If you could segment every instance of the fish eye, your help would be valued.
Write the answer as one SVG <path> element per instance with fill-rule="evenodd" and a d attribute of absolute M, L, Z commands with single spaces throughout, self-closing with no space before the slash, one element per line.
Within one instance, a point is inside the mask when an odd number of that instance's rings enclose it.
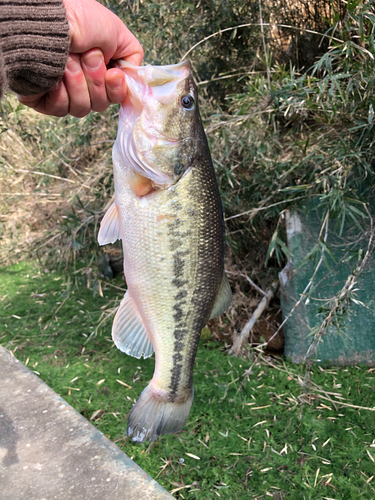
<path fill-rule="evenodd" d="M 188 110 L 190 110 L 194 108 L 195 103 L 194 98 L 190 95 L 188 94 L 181 97 L 181 103 L 182 107 Z"/>

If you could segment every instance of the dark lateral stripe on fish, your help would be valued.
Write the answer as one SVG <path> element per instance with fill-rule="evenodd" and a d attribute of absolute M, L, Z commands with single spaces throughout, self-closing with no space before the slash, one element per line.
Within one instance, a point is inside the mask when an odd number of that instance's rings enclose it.
<path fill-rule="evenodd" d="M 180 212 L 183 208 L 178 199 L 177 191 L 171 190 L 170 196 L 176 200 L 175 206 L 176 216 L 175 220 L 169 224 L 168 230 L 170 250 L 173 252 L 173 278 L 171 282 L 177 289 L 177 293 L 174 297 L 176 302 L 173 307 L 175 312 L 173 316 L 175 324 L 174 336 L 175 340 L 173 348 L 173 368 L 171 369 L 170 392 L 168 398 L 173 403 L 179 395 L 179 391 L 184 359 L 183 352 L 189 332 L 186 326 L 187 314 L 185 307 L 187 303 L 186 298 L 188 294 L 187 286 L 189 281 L 184 278 L 185 261 L 191 253 L 187 250 L 179 250 L 189 230 L 185 231 L 186 227 L 186 221 L 180 219 Z"/>
<path fill-rule="evenodd" d="M 174 297 L 176 301 L 173 307 L 175 312 L 173 316 L 175 323 L 174 338 L 176 339 L 173 348 L 173 367 L 171 370 L 170 392 L 169 397 L 170 401 L 175 401 L 178 396 L 181 396 L 179 391 L 184 359 L 183 353 L 185 346 L 185 340 L 187 339 L 189 332 L 186 326 L 187 318 L 188 314 L 185 307 L 187 303 L 186 297 L 188 293 L 186 286 L 189 282 L 184 278 L 185 260 L 191 253 L 187 250 L 182 251 L 177 249 L 183 239 L 184 235 L 183 231 L 176 230 L 176 226 L 183 228 L 185 222 L 176 217 L 176 221 L 169 226 L 170 243 L 172 248 L 176 249 L 173 255 L 173 277 L 172 284 L 179 290 Z"/>
<path fill-rule="evenodd" d="M 170 387 L 169 400 L 173 402 L 175 401 L 179 393 L 179 388 L 182 370 L 183 366 L 181 362 L 183 361 L 183 355 L 179 352 L 175 352 L 172 357 L 174 363 L 173 368 L 171 371 L 171 380 Z"/>

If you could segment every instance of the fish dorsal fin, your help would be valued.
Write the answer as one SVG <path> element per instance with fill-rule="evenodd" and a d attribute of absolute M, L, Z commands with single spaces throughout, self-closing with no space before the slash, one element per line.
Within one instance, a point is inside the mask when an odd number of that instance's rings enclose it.
<path fill-rule="evenodd" d="M 228 279 L 224 272 L 220 287 L 211 314 L 210 319 L 217 317 L 227 310 L 231 303 L 232 298 L 232 294 Z"/>
<path fill-rule="evenodd" d="M 129 295 L 129 292 L 126 292 L 115 317 L 112 329 L 112 338 L 117 348 L 129 355 L 139 359 L 144 355 L 144 358 L 150 357 L 154 351 L 151 341 L 147 333 L 141 318 L 137 310 L 133 301 Z"/>
<path fill-rule="evenodd" d="M 119 212 L 115 201 L 108 210 L 105 215 L 101 222 L 100 228 L 98 236 L 98 241 L 99 245 L 105 245 L 110 243 L 114 243 L 116 240 L 121 239 L 120 232 L 120 225 Z"/>

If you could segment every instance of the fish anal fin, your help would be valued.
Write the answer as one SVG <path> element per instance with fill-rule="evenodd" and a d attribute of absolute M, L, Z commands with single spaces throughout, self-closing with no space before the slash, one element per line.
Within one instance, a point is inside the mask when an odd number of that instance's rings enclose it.
<path fill-rule="evenodd" d="M 232 294 L 231 290 L 227 276 L 223 272 L 223 277 L 211 314 L 210 319 L 220 316 L 223 313 L 228 309 L 231 303 L 232 298 Z"/>
<path fill-rule="evenodd" d="M 152 344 L 144 325 L 135 305 L 128 292 L 126 292 L 115 317 L 112 329 L 112 338 L 117 348 L 122 351 L 131 356 L 139 359 L 143 356 L 145 358 L 150 357 L 154 352 Z"/>
<path fill-rule="evenodd" d="M 121 238 L 120 233 L 120 223 L 119 212 L 116 203 L 113 203 L 106 213 L 101 223 L 99 232 L 98 237 L 98 241 L 99 245 L 104 245 L 112 243 Z"/>

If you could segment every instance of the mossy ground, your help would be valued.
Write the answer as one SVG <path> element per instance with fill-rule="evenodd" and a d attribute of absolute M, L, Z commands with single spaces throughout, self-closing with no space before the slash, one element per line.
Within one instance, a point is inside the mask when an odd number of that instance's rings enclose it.
<path fill-rule="evenodd" d="M 375 406 L 375 370 L 364 367 L 332 368 L 314 366 L 310 368 L 294 366 L 282 360 L 250 352 L 247 360 L 228 357 L 222 345 L 212 342 L 200 343 L 194 372 L 195 399 L 188 423 L 180 434 L 161 437 L 147 453 L 147 445 L 135 445 L 125 439 L 127 416 L 133 404 L 152 376 L 154 359 L 137 360 L 124 355 L 114 347 L 110 337 L 111 319 L 98 326 L 101 319 L 121 298 L 122 281 L 101 282 L 103 297 L 86 287 L 78 272 L 73 280 L 56 271 L 46 273 L 30 263 L 0 269 L 0 342 L 113 441 L 177 498 L 192 499 L 239 499 L 272 497 L 276 499 L 375 499 L 375 412 L 364 408 Z"/>

